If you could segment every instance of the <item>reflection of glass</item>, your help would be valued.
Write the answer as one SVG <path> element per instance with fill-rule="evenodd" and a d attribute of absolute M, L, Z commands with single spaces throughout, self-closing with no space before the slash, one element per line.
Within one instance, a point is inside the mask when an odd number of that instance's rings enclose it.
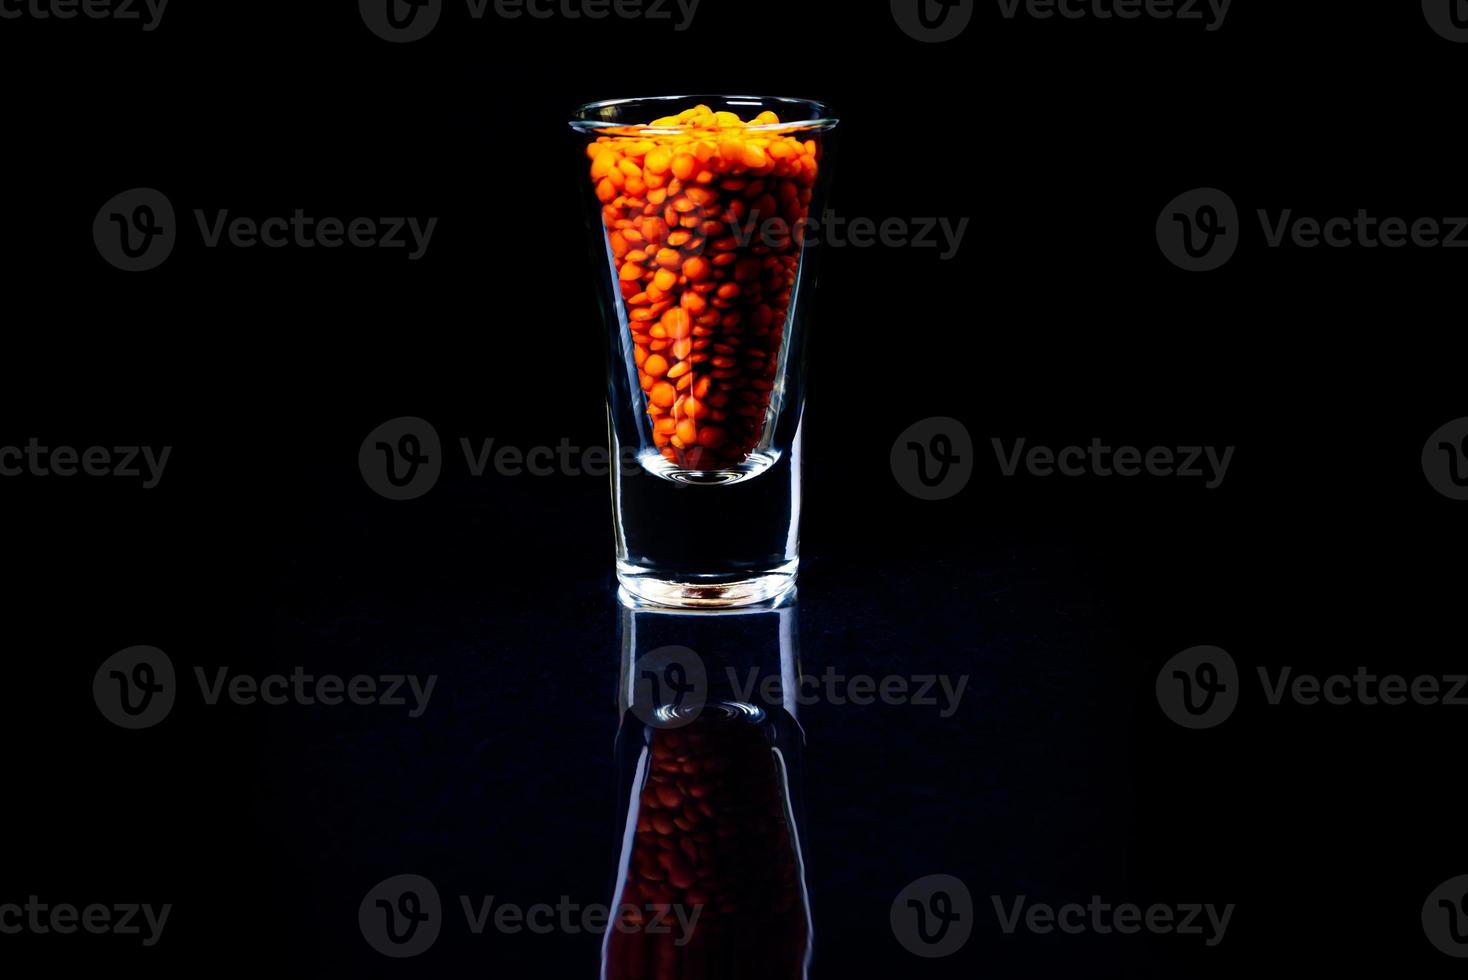
<path fill-rule="evenodd" d="M 633 906 L 646 924 L 660 905 L 678 908 L 691 929 L 656 934 L 640 928 L 609 929 L 603 944 L 603 980 L 649 980 L 664 977 L 794 980 L 806 977 L 811 953 L 811 919 L 801 849 L 800 767 L 804 736 L 793 713 L 797 674 L 796 609 L 793 599 L 743 610 L 687 613 L 641 606 L 625 591 L 621 593 L 622 673 L 618 696 L 624 719 L 617 740 L 621 784 L 628 802 L 612 907 Z"/>
<path fill-rule="evenodd" d="M 808 219 L 823 210 L 835 117 L 820 103 L 792 99 L 700 96 L 609 101 L 581 107 L 570 120 L 586 175 L 582 178 L 607 329 L 609 425 L 613 451 L 612 483 L 618 576 L 623 586 L 643 600 L 678 606 L 733 606 L 768 600 L 793 587 L 797 568 L 805 348 L 814 253 L 805 247 Z"/>

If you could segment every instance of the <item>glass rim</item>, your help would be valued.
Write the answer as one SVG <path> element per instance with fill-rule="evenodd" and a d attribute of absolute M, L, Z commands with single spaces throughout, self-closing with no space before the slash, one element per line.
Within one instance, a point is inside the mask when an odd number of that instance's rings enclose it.
<path fill-rule="evenodd" d="M 816 100 L 779 96 L 692 94 L 671 95 L 607 99 L 584 104 L 573 110 L 569 125 L 578 132 L 660 135 L 675 135 L 706 131 L 684 126 L 662 127 L 590 118 L 592 114 L 600 110 L 643 103 L 652 104 L 693 100 L 737 104 L 742 101 L 761 106 L 771 103 L 801 107 L 808 118 L 756 125 L 716 127 L 754 133 L 767 133 L 825 131 L 836 127 L 841 120 L 833 115 L 829 104 Z"/>

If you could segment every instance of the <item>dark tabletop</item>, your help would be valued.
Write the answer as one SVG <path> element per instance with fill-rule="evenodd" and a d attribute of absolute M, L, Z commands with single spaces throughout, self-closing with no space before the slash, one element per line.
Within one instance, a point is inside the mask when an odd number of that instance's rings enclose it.
<path fill-rule="evenodd" d="M 1009 19 L 980 4 L 964 38 L 932 45 L 901 34 L 885 5 L 831 19 L 825 6 L 707 3 L 687 33 L 619 21 L 449 20 L 423 43 L 388 45 L 347 10 L 266 18 L 257 5 L 172 6 L 157 31 L 119 34 L 107 22 L 0 20 L 8 158 L 0 447 L 171 447 L 162 479 L 0 476 L 6 668 L 0 926 L 10 902 L 172 906 L 161 938 L 0 931 L 0 972 L 98 966 L 173 975 L 593 976 L 601 937 L 581 930 L 471 932 L 460 904 L 610 903 L 628 814 L 627 732 L 617 704 L 623 649 L 604 476 L 470 474 L 459 440 L 517 447 L 605 445 L 604 363 L 564 114 L 581 101 L 685 88 L 827 97 L 841 109 L 832 203 L 845 216 L 971 219 L 956 256 L 910 247 L 833 247 L 823 256 L 811 334 L 803 555 L 798 596 L 785 615 L 804 676 L 963 684 L 955 705 L 810 699 L 782 744 L 815 937 L 811 977 L 1231 976 L 1272 968 L 1442 975 L 1456 968 L 1423 925 L 1448 921 L 1436 889 L 1468 870 L 1458 813 L 1460 706 L 1416 703 L 1323 703 L 1308 682 L 1365 672 L 1452 683 L 1461 670 L 1463 506 L 1443 491 L 1438 427 L 1464 416 L 1457 251 L 1269 246 L 1257 214 L 1438 216 L 1461 213 L 1461 166 L 1450 150 L 1462 47 L 1435 35 L 1414 3 L 1384 14 L 1235 5 L 1221 30 L 1153 20 Z M 126 274 L 106 264 L 88 232 L 102 202 L 135 186 L 164 190 L 193 236 L 194 213 L 440 216 L 433 247 L 420 262 L 384 252 L 210 249 L 191 236 L 157 271 Z M 1029 446 L 1235 447 L 1226 478 L 1004 475 L 1017 439 Z M 443 477 L 418 501 L 385 501 L 362 481 L 356 453 L 373 427 L 409 414 L 432 422 L 446 448 Z M 1184 190 L 1228 191 L 1248 233 L 1224 269 L 1188 274 L 1159 252 L 1157 217 Z M 381 881 L 411 873 L 433 882 L 446 916 L 433 948 L 410 960 L 384 958 L 365 939 L 357 913 Z M 973 478 L 949 500 L 923 501 L 904 491 L 889 452 L 911 424 L 953 418 L 972 439 Z M 1224 935 L 1049 930 L 1012 911 L 1091 904 L 1233 907 Z M 434 680 L 424 711 L 407 704 L 236 703 L 227 684 L 294 674 Z M 167 654 L 178 689 L 166 718 L 136 731 L 114 724 L 92 693 L 107 658 L 140 644 Z M 1229 654 L 1236 704 L 1225 720 L 1198 729 L 1175 722 L 1176 656 L 1204 645 Z M 951 956 L 917 956 L 894 925 L 914 883 L 946 875 L 970 935 Z M 658 636 L 768 668 L 780 655 L 768 622 L 658 621 Z"/>

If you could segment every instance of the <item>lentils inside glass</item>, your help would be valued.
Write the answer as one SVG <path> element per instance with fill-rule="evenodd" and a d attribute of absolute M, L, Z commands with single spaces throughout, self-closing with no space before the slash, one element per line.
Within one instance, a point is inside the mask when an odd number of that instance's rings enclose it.
<path fill-rule="evenodd" d="M 649 133 L 638 127 L 623 127 L 587 145 L 590 170 L 618 274 L 636 364 L 656 447 L 668 461 L 686 470 L 709 470 L 739 464 L 760 442 L 774 384 L 820 154 L 819 142 L 792 133 L 751 128 L 780 124 L 777 114 L 765 110 L 750 120 L 702 105 L 652 122 L 648 128 L 678 132 Z"/>

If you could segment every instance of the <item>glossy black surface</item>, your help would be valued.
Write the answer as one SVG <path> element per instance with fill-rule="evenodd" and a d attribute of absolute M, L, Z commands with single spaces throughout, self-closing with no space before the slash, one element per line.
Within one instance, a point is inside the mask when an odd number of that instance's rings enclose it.
<path fill-rule="evenodd" d="M 1458 967 L 1425 940 L 1419 914 L 1433 888 L 1468 869 L 1457 806 L 1461 706 L 1269 705 L 1255 672 L 1458 674 L 1465 505 L 1434 492 L 1421 470 L 1424 439 L 1464 409 L 1456 251 L 1268 250 L 1258 232 L 1220 272 L 1188 275 L 1166 264 L 1152 236 L 1161 207 L 1188 187 L 1224 186 L 1242 209 L 1445 216 L 1461 210 L 1461 166 L 1449 150 L 1460 52 L 1424 28 L 1416 4 L 1372 15 L 1236 7 L 1223 31 L 1179 33 L 1160 23 L 983 20 L 953 49 L 904 41 L 884 9 L 842 15 L 856 41 L 835 40 L 821 7 L 710 4 L 685 44 L 709 55 L 694 68 L 632 24 L 484 23 L 391 48 L 349 22 L 227 4 L 172 9 L 160 30 L 124 44 L 101 24 L 0 22 L 8 155 L 1 445 L 173 446 L 157 488 L 85 478 L 3 477 L 5 842 L 0 901 L 174 904 L 156 948 L 117 936 L 0 935 L 6 975 L 99 965 L 160 975 L 595 976 L 601 944 L 593 934 L 469 933 L 458 901 L 607 903 L 627 812 L 616 769 L 620 656 L 606 480 L 557 463 L 555 476 L 471 474 L 460 443 L 587 449 L 605 440 L 603 359 L 563 121 L 580 102 L 659 89 L 760 90 L 832 100 L 844 121 L 834 206 L 850 216 L 969 216 L 972 224 L 956 259 L 919 249 L 833 248 L 823 264 L 810 355 L 804 559 L 798 603 L 799 655 L 807 674 L 966 678 L 959 706 L 802 704 L 805 866 L 816 940 L 812 977 L 1231 976 L 1275 967 L 1438 976 Z M 184 246 L 158 271 L 124 276 L 102 263 L 87 231 L 102 201 L 135 185 L 165 189 L 180 213 L 440 216 L 428 256 Z M 1041 902 L 1236 903 L 1227 938 L 1004 933 L 990 897 Z M 1049 446 L 1237 447 L 1222 486 L 1195 479 L 1003 476 L 991 439 Z M 428 708 L 205 703 L 193 672 L 436 675 Z M 124 732 L 101 716 L 89 693 L 100 663 L 134 643 L 167 651 L 184 686 L 169 718 L 147 731 Z M 1245 692 L 1233 717 L 1212 731 L 1185 731 L 1159 709 L 1154 682 L 1168 658 L 1200 643 L 1224 647 L 1238 663 Z M 411 872 L 436 883 L 448 917 L 433 948 L 410 962 L 384 958 L 363 941 L 357 907 L 380 880 Z M 363 483 L 356 456 L 368 431 L 405 414 L 430 420 L 443 442 L 444 474 L 420 500 L 388 502 Z M 974 479 L 948 501 L 918 501 L 893 479 L 888 453 L 905 428 L 935 415 L 960 419 L 973 439 Z M 974 897 L 974 934 L 951 958 L 917 959 L 893 936 L 890 907 L 907 884 L 933 873 L 960 877 Z M 641 74 L 615 74 L 607 52 L 628 49 L 669 59 Z M 763 57 L 730 40 L 789 36 L 787 57 Z"/>

